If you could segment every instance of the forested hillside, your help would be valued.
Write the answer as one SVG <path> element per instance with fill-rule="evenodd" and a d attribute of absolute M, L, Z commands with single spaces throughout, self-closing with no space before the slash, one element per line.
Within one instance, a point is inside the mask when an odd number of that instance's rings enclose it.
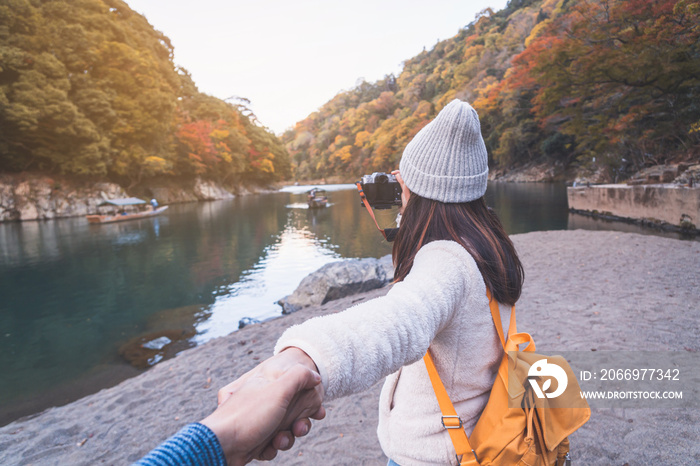
<path fill-rule="evenodd" d="M 479 113 L 492 167 L 513 168 L 535 160 L 564 167 L 601 168 L 618 178 L 648 165 L 674 160 L 699 160 L 700 148 L 700 2 L 691 0 L 511 0 L 506 8 L 496 13 L 487 9 L 457 35 L 406 61 L 399 77 L 388 76 L 376 83 L 360 83 L 356 88 L 338 95 L 282 136 L 291 155 L 298 179 L 335 175 L 350 176 L 395 168 L 406 143 L 454 97 L 470 101 Z"/>
<path fill-rule="evenodd" d="M 265 182 L 288 177 L 290 173 L 289 157 L 279 139 L 256 121 L 243 99 L 225 102 L 199 92 L 185 69 L 174 67 L 171 41 L 121 0 L 1 0 L 0 5 L 0 171 L 36 171 L 104 177 L 135 185 L 155 176 L 199 176 L 228 184 L 244 182 Z"/>

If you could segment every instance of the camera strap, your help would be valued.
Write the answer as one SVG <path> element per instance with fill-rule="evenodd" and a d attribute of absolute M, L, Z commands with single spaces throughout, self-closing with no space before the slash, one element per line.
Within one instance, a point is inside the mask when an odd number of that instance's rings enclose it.
<path fill-rule="evenodd" d="M 392 242 L 395 238 L 398 231 L 398 228 L 383 229 L 379 226 L 374 213 L 364 193 L 360 182 L 355 182 L 356 186 L 360 195 L 362 201 L 372 218 L 377 228 L 388 242 Z"/>

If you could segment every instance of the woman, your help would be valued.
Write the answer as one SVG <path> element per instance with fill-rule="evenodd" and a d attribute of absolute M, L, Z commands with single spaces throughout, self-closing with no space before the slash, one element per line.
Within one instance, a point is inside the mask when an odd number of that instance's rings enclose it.
<path fill-rule="evenodd" d="M 387 375 L 380 397 L 378 435 L 382 448 L 392 463 L 404 466 L 434 464 L 456 464 L 452 443 L 441 422 L 442 416 L 422 358 L 429 348 L 442 380 L 469 435 L 487 402 L 503 352 L 490 312 L 487 288 L 499 303 L 503 323 L 509 320 L 510 308 L 520 296 L 524 272 L 514 248 L 496 216 L 484 203 L 488 172 L 487 155 L 476 111 L 466 102 L 454 100 L 406 146 L 396 175 L 402 187 L 403 214 L 393 250 L 395 284 L 387 295 L 352 307 L 342 313 L 315 318 L 287 330 L 277 342 L 275 356 L 266 362 L 281 369 L 291 364 L 300 363 L 320 373 L 327 400 L 363 391 Z"/>

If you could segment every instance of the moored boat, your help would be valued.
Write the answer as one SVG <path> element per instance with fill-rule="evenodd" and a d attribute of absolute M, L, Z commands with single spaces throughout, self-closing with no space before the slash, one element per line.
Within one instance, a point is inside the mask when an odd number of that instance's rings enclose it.
<path fill-rule="evenodd" d="M 327 196 L 320 195 L 320 193 L 326 192 L 324 190 L 317 188 L 312 188 L 308 193 L 308 205 L 310 209 L 323 208 L 327 206 L 328 200 Z"/>
<path fill-rule="evenodd" d="M 125 198 L 123 199 L 113 199 L 104 201 L 98 205 L 98 209 L 102 207 L 111 207 L 111 212 L 107 214 L 94 214 L 85 216 L 89 223 L 101 224 L 104 223 L 111 223 L 156 216 L 167 210 L 168 206 L 163 206 L 157 207 L 157 202 L 155 205 L 147 204 L 146 201 L 136 198 Z"/>

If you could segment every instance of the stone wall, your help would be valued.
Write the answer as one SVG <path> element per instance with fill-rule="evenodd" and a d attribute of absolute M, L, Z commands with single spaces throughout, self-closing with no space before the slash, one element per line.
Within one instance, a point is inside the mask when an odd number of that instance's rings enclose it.
<path fill-rule="evenodd" d="M 570 209 L 592 212 L 602 214 L 609 214 L 619 217 L 642 220 L 657 220 L 671 225 L 695 229 L 700 228 L 700 188 L 682 186 L 671 184 L 659 184 L 638 186 L 620 185 L 599 185 L 587 187 L 567 187 L 568 204 Z"/>

